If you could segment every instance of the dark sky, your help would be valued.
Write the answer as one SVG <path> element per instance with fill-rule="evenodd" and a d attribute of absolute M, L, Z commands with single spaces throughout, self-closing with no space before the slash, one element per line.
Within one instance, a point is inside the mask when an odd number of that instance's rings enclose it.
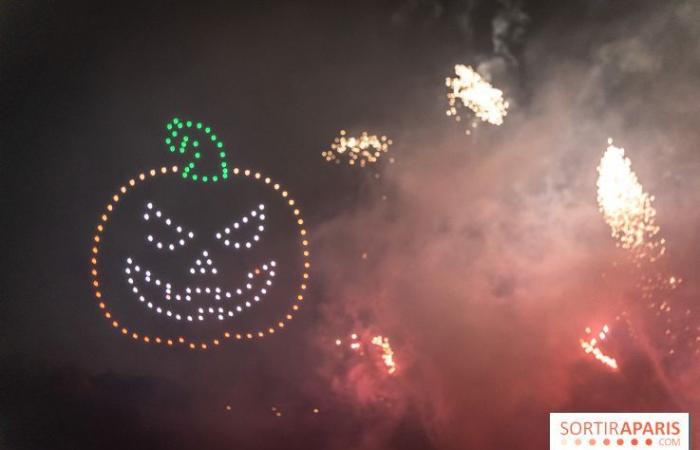
<path fill-rule="evenodd" d="M 388 449 L 546 449 L 549 411 L 697 410 L 699 364 L 690 349 L 671 361 L 666 353 L 696 339 L 688 324 L 662 324 L 638 305 L 637 273 L 615 245 L 595 203 L 595 170 L 609 135 L 626 148 L 643 186 L 653 193 L 669 255 L 648 273 L 674 273 L 686 281 L 672 299 L 680 311 L 697 299 L 699 173 L 697 83 L 700 72 L 700 9 L 693 2 L 511 1 L 377 0 L 350 2 L 18 2 L 0 1 L 0 174 L 3 184 L 3 280 L 0 291 L 0 449 L 221 449 L 225 448 Z M 284 332 L 255 343 L 229 343 L 214 351 L 196 352 L 137 344 L 113 331 L 97 311 L 91 290 L 88 259 L 95 225 L 106 202 L 123 182 L 148 167 L 183 163 L 164 148 L 164 124 L 176 115 L 210 123 L 226 143 L 230 163 L 257 168 L 284 183 L 300 204 L 311 235 L 313 262 L 307 305 Z M 444 80 L 457 64 L 472 64 L 505 91 L 512 108 L 503 127 L 482 125 L 467 137 L 463 124 L 447 118 Z M 395 141 L 388 155 L 366 169 L 327 164 L 320 156 L 340 130 L 383 132 Z M 637 311 L 628 325 L 619 320 L 613 350 L 622 364 L 614 373 L 582 354 L 577 344 L 585 326 L 611 320 L 622 310 Z M 370 345 L 361 357 L 334 344 L 356 331 L 365 344 L 377 333 L 391 338 L 400 370 L 389 376 Z M 686 318 L 693 331 L 699 315 L 693 310 Z M 674 343 L 659 340 L 672 327 Z"/>

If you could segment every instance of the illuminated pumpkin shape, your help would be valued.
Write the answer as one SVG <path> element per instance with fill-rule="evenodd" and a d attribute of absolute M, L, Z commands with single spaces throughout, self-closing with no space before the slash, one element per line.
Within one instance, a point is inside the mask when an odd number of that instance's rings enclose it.
<path fill-rule="evenodd" d="M 304 298 L 309 277 L 309 242 L 303 219 L 294 199 L 281 185 L 258 171 L 228 165 L 223 144 L 210 128 L 199 122 L 183 121 L 176 118 L 167 124 L 166 144 L 171 152 L 192 157 L 184 166 L 164 166 L 145 170 L 128 179 L 109 200 L 97 226 L 90 255 L 92 282 L 98 305 L 110 325 L 120 333 L 135 341 L 195 349 L 206 349 L 229 340 L 251 340 L 275 333 L 292 319 Z M 215 168 L 206 176 L 201 169 L 207 153 Z"/>

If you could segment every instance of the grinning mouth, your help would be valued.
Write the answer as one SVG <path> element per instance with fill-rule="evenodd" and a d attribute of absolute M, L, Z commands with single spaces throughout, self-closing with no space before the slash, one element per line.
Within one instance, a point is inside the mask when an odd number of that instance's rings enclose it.
<path fill-rule="evenodd" d="M 126 281 L 135 298 L 147 308 L 164 317 L 177 321 L 204 321 L 208 318 L 215 318 L 221 321 L 235 317 L 247 309 L 252 307 L 267 294 L 275 274 L 276 262 L 272 260 L 248 273 L 245 282 L 239 287 L 229 291 L 219 286 L 186 286 L 182 289 L 176 289 L 172 283 L 161 280 L 151 271 L 138 265 L 133 258 L 127 257 L 124 271 Z M 151 291 L 156 291 L 156 298 L 148 298 L 145 292 L 149 286 Z"/>

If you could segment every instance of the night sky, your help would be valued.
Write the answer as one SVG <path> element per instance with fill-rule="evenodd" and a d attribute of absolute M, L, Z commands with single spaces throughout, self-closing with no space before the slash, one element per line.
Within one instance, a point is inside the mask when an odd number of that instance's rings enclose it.
<path fill-rule="evenodd" d="M 349 2 L 122 2 L 54 1 L 0 2 L 0 177 L 2 181 L 2 282 L 0 289 L 0 449 L 50 449 L 428 449 L 537 450 L 547 448 L 550 411 L 679 411 L 700 412 L 698 341 L 700 277 L 700 174 L 698 81 L 700 77 L 700 5 L 692 0 L 648 1 L 377 0 Z M 95 227 L 109 199 L 129 178 L 153 167 L 184 165 L 188 158 L 167 152 L 165 123 L 176 117 L 209 123 L 225 144 L 230 165 L 255 168 L 283 184 L 299 205 L 309 232 L 312 265 L 303 307 L 281 332 L 250 342 L 228 341 L 204 352 L 137 342 L 109 326 L 95 302 L 89 262 Z M 596 202 L 596 169 L 610 136 L 624 148 L 644 189 L 652 194 L 667 251 L 662 260 L 640 270 L 616 244 Z M 503 91 L 511 106 L 503 126 L 481 123 L 467 135 L 468 122 L 447 117 L 445 77 L 453 76 L 455 64 L 471 65 Z M 177 214 L 198 228 L 215 227 L 229 215 L 216 209 L 226 194 L 202 185 L 178 190 L 163 184 L 152 192 L 170 201 Z M 385 134 L 394 141 L 388 153 L 364 168 L 328 163 L 321 156 L 341 130 Z M 640 298 L 640 274 L 682 277 L 680 288 L 663 296 L 674 312 L 661 315 Z M 584 353 L 578 344 L 586 326 L 613 328 L 608 348 L 621 365 L 613 371 Z M 371 338 L 378 335 L 390 338 L 398 371 L 389 374 Z M 158 330 L 163 322 L 130 305 L 121 310 L 125 320 Z M 286 242 L 271 210 L 269 250 L 286 256 Z M 127 227 L 108 235 L 115 252 L 142 238 Z M 142 203 L 124 203 L 124 214 L 139 214 Z M 235 204 L 247 209 L 248 192 L 240 189 Z M 239 271 L 232 257 L 221 261 L 225 270 Z M 271 292 L 270 310 L 285 299 Z M 363 348 L 350 349 L 353 332 Z"/>

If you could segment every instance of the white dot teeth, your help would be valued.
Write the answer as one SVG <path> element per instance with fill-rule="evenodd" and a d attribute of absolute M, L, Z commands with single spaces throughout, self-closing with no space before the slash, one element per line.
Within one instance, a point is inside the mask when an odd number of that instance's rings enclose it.
<path fill-rule="evenodd" d="M 268 276 L 264 283 L 265 287 L 271 285 L 271 278 L 275 276 L 275 272 L 269 268 L 276 266 L 276 262 L 272 261 L 245 275 L 251 282 L 244 285 L 245 290 L 250 292 L 251 298 L 229 309 L 222 306 L 203 308 L 198 308 L 198 314 L 193 315 L 176 313 L 168 309 L 157 306 L 147 300 L 144 295 L 140 295 L 134 276 L 129 276 L 133 272 L 142 273 L 140 266 L 136 265 L 131 257 L 126 258 L 127 266 L 124 270 L 127 282 L 131 287 L 132 292 L 137 296 L 139 302 L 144 303 L 148 309 L 176 320 L 190 322 L 203 321 L 206 315 L 215 316 L 217 320 L 222 321 L 228 318 L 236 317 L 234 311 L 241 312 L 245 308 L 250 308 L 256 303 L 260 302 L 263 296 L 267 295 L 268 291 L 267 287 L 256 288 L 251 280 L 264 273 Z M 221 286 L 198 286 L 192 287 L 186 286 L 184 298 L 188 302 L 192 301 L 193 290 L 197 295 L 210 295 L 219 303 L 224 295 L 228 299 L 232 298 L 232 292 L 222 290 Z M 163 282 L 158 278 L 154 278 L 150 270 L 143 270 L 143 280 L 147 283 L 152 283 L 157 286 L 164 286 L 164 293 L 163 298 L 167 301 L 175 300 L 182 301 L 182 296 L 179 292 L 173 295 L 171 283 Z M 201 259 L 196 260 L 196 264 L 203 270 L 213 264 L 211 258 Z M 238 296 L 243 295 L 243 290 L 239 288 L 235 291 Z M 204 257 L 208 257 L 209 253 L 205 249 L 202 253 Z M 254 288 L 258 291 L 254 293 Z"/>

